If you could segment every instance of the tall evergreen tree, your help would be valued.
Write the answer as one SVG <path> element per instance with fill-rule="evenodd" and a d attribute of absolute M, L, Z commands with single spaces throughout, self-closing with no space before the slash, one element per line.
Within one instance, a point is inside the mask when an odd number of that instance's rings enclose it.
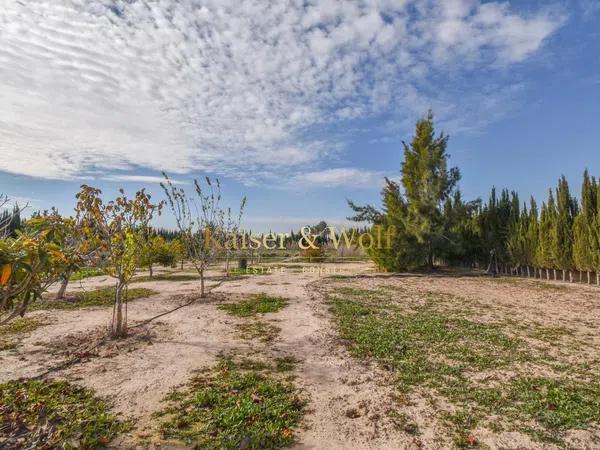
<path fill-rule="evenodd" d="M 417 122 L 415 135 L 409 145 L 403 142 L 404 148 L 404 161 L 402 165 L 402 185 L 406 196 L 407 212 L 405 223 L 407 231 L 416 238 L 420 246 L 421 259 L 429 268 L 433 267 L 434 257 L 439 254 L 448 241 L 444 233 L 443 212 L 443 205 L 455 189 L 461 175 L 457 168 L 448 169 L 448 155 L 446 151 L 448 137 L 442 134 L 436 137 L 434 131 L 433 116 L 430 110 L 427 116 Z"/>
<path fill-rule="evenodd" d="M 574 266 L 573 253 L 573 222 L 577 212 L 577 202 L 571 197 L 567 180 L 562 175 L 556 193 L 556 219 L 553 231 L 553 241 L 552 248 L 555 267 L 561 270 L 563 281 L 566 281 L 566 271 L 572 271 Z"/>
<path fill-rule="evenodd" d="M 581 193 L 581 208 L 574 220 L 573 229 L 573 258 L 576 269 L 587 274 L 588 283 L 590 280 L 589 273 L 595 269 L 594 249 L 596 248 L 595 240 L 593 234 L 593 227 L 596 219 L 597 209 L 597 189 L 595 180 L 591 179 L 587 170 L 585 170 Z"/>
<path fill-rule="evenodd" d="M 555 253 L 553 248 L 554 244 L 554 240 L 553 236 L 555 232 L 556 222 L 556 206 L 552 190 L 550 190 L 547 203 L 543 203 L 540 218 L 538 244 L 536 252 L 536 258 L 540 267 L 546 270 L 546 275 L 548 279 L 550 278 L 549 271 L 551 269 L 556 269 L 555 261 L 554 259 Z"/>

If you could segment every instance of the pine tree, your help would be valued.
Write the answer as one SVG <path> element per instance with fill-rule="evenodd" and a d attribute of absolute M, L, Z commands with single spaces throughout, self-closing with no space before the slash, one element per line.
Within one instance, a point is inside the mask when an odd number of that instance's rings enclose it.
<path fill-rule="evenodd" d="M 405 193 L 407 208 L 406 227 L 408 232 L 417 239 L 420 249 L 420 258 L 429 268 L 433 267 L 435 257 L 448 241 L 444 235 L 444 228 L 442 208 L 444 203 L 454 190 L 460 178 L 460 171 L 456 168 L 448 169 L 448 155 L 446 151 L 448 137 L 442 134 L 436 137 L 434 131 L 433 116 L 430 110 L 427 116 L 417 122 L 415 135 L 409 146 L 404 142 L 404 161 L 402 165 L 402 184 Z"/>

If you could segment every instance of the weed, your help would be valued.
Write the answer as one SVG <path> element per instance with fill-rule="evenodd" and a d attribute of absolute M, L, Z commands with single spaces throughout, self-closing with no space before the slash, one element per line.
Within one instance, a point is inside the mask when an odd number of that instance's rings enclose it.
<path fill-rule="evenodd" d="M 232 315 L 240 317 L 247 317 L 259 314 L 277 312 L 286 306 L 288 303 L 287 299 L 280 297 L 275 297 L 269 296 L 263 293 L 263 294 L 254 295 L 250 299 L 235 303 L 228 303 L 219 305 L 218 308 L 227 312 Z"/>
<path fill-rule="evenodd" d="M 64 382 L 56 381 L 28 381 L 12 381 L 0 385 L 0 447 L 4 449 L 35 448 L 63 448 L 68 449 L 83 448 L 96 448 L 105 446 L 119 433 L 129 430 L 132 424 L 120 421 L 111 413 L 108 405 L 103 399 L 96 397 L 93 391 Z"/>
<path fill-rule="evenodd" d="M 16 348 L 18 343 L 14 338 L 17 336 L 30 332 L 45 324 L 45 323 L 34 318 L 20 318 L 1 326 L 0 327 L 0 351 Z"/>
<path fill-rule="evenodd" d="M 253 320 L 254 321 L 237 324 L 235 327 L 242 339 L 249 340 L 257 339 L 265 343 L 273 341 L 277 336 L 281 329 L 263 321 Z"/>
<path fill-rule="evenodd" d="M 98 306 L 109 306 L 114 303 L 115 291 L 115 287 L 103 287 L 103 288 L 75 293 L 72 297 L 61 300 L 46 300 L 34 303 L 31 308 L 43 310 L 51 309 L 70 310 Z M 145 298 L 157 294 L 154 290 L 143 288 L 133 288 L 128 290 L 127 295 L 127 301 L 132 301 L 141 298 Z"/>
<path fill-rule="evenodd" d="M 166 420 L 161 427 L 164 438 L 181 440 L 197 448 L 248 449 L 275 449 L 291 445 L 294 440 L 294 429 L 302 418 L 304 403 L 298 396 L 296 389 L 292 384 L 278 380 L 268 373 L 264 373 L 254 370 L 244 370 L 231 359 L 223 358 L 215 368 L 209 371 L 204 371 L 195 376 L 183 391 L 174 391 L 165 399 L 171 404 L 158 416 L 164 416 Z"/>

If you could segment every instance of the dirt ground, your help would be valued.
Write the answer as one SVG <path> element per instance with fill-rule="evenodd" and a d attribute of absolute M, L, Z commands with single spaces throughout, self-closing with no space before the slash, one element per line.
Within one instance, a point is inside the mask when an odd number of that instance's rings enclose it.
<path fill-rule="evenodd" d="M 320 286 L 334 273 L 335 282 L 345 283 L 341 276 L 353 276 L 351 286 L 367 289 L 377 287 L 383 282 L 408 292 L 433 292 L 459 296 L 477 310 L 481 321 L 514 320 L 524 325 L 531 324 L 573 330 L 567 337 L 587 344 L 563 356 L 578 361 L 584 358 L 596 365 L 599 357 L 600 290 L 592 287 L 508 279 L 494 280 L 475 277 L 433 276 L 391 276 L 376 274 L 369 263 L 347 263 L 323 266 L 327 272 L 303 271 L 297 265 L 265 275 L 256 275 L 228 281 L 218 286 L 206 300 L 199 300 L 138 329 L 124 342 L 91 348 L 92 343 L 102 335 L 110 320 L 111 308 L 99 307 L 75 310 L 34 311 L 29 314 L 47 323 L 27 335 L 16 349 L 0 352 L 0 382 L 34 376 L 56 367 L 48 376 L 80 383 L 111 399 L 116 411 L 135 420 L 135 430 L 112 444 L 119 448 L 183 448 L 158 440 L 153 413 L 162 409 L 161 399 L 173 388 L 186 383 L 193 371 L 214 364 L 220 354 L 231 352 L 265 358 L 292 357 L 300 362 L 295 369 L 295 382 L 308 402 L 308 411 L 298 432 L 296 449 L 391 449 L 448 448 L 453 447 L 427 402 L 415 395 L 406 410 L 423 431 L 418 438 L 395 426 L 388 413 L 398 407 L 398 394 L 390 375 L 376 365 L 351 357 L 337 334 Z M 234 327 L 240 321 L 217 308 L 218 304 L 256 293 L 264 293 L 289 298 L 289 305 L 277 313 L 269 314 L 267 320 L 282 330 L 272 343 L 242 340 Z M 136 283 L 135 287 L 150 287 L 159 294 L 128 304 L 130 326 L 182 304 L 198 294 L 199 281 L 157 281 Z M 551 448 L 507 433 L 486 442 L 497 448 Z M 72 283 L 69 290 L 88 290 L 113 284 L 108 277 L 95 277 Z M 583 434 L 573 437 L 576 448 L 600 448 L 593 434 Z M 60 369 L 59 364 L 74 357 L 81 359 L 76 363 Z M 214 286 L 221 272 L 213 271 L 208 286 Z M 562 352 L 560 347 L 548 346 L 548 352 Z"/>

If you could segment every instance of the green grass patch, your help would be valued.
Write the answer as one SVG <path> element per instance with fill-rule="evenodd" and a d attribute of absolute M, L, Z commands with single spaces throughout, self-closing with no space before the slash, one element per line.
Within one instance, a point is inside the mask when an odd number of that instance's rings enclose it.
<path fill-rule="evenodd" d="M 566 430 L 586 428 L 600 422 L 600 379 L 591 372 L 579 372 L 573 367 L 551 377 L 533 377 L 525 370 L 519 369 L 530 365 L 542 366 L 550 371 L 557 365 L 554 358 L 530 347 L 527 341 L 513 333 L 520 330 L 524 336 L 546 341 L 569 335 L 570 331 L 561 327 L 541 327 L 529 326 L 524 329 L 507 329 L 506 323 L 482 323 L 471 319 L 464 312 L 459 298 L 454 298 L 454 306 L 441 296 L 438 300 L 433 293 L 403 297 L 399 303 L 394 303 L 391 293 L 386 300 L 381 298 L 381 289 L 368 291 L 350 288 L 339 288 L 332 291 L 329 300 L 340 335 L 346 342 L 350 352 L 358 358 L 374 358 L 384 367 L 395 373 L 399 389 L 407 394 L 416 388 L 422 393 L 430 392 L 454 405 L 454 413 L 443 415 L 446 422 L 454 431 L 456 446 L 470 446 L 473 441 L 472 430 L 489 417 L 499 416 L 511 429 L 530 433 L 535 439 L 562 442 Z M 496 373 L 511 373 L 508 381 L 499 382 Z M 486 373 L 483 380 L 477 381 L 476 374 Z"/>
<path fill-rule="evenodd" d="M 87 449 L 103 447 L 107 444 L 118 434 L 132 428 L 129 423 L 120 421 L 110 411 L 109 405 L 103 399 L 96 397 L 93 391 L 64 382 L 50 381 L 12 381 L 0 385 L 0 447 L 8 449 L 26 448 L 69 449 Z"/>
<path fill-rule="evenodd" d="M 98 276 L 105 275 L 104 271 L 99 268 L 87 267 L 89 268 L 83 268 L 73 273 L 70 277 L 70 281 L 78 281 L 82 280 L 86 278 Z"/>
<path fill-rule="evenodd" d="M 0 326 L 0 351 L 15 348 L 19 342 L 14 338 L 17 338 L 24 334 L 32 331 L 46 324 L 39 320 L 32 318 L 18 318 L 4 325 Z"/>
<path fill-rule="evenodd" d="M 242 317 L 249 317 L 258 314 L 277 312 L 283 308 L 288 304 L 288 300 L 286 298 L 269 296 L 263 293 L 251 297 L 250 299 L 241 301 L 236 303 L 229 303 L 218 305 L 218 308 L 227 312 L 231 315 Z"/>
<path fill-rule="evenodd" d="M 201 372 L 195 376 L 184 390 L 175 391 L 168 395 L 166 400 L 169 404 L 165 411 L 159 414 L 165 420 L 160 427 L 164 438 L 180 440 L 197 448 L 242 449 L 276 449 L 290 446 L 294 441 L 294 431 L 303 416 L 304 402 L 299 398 L 296 388 L 290 383 L 277 379 L 263 364 L 251 365 L 252 369 L 246 370 L 229 358 L 224 358 L 214 369 Z"/>
<path fill-rule="evenodd" d="M 33 304 L 31 309 L 41 309 L 45 310 L 50 309 L 69 310 L 99 306 L 109 306 L 113 305 L 115 296 L 115 287 L 104 287 L 98 289 L 74 293 L 72 296 L 61 300 L 44 300 Z M 159 293 L 151 289 L 143 288 L 129 288 L 127 294 L 127 300 L 130 301 L 148 297 Z"/>
<path fill-rule="evenodd" d="M 134 283 L 145 282 L 166 281 L 178 282 L 187 281 L 199 281 L 200 279 L 199 275 L 189 274 L 156 274 L 151 277 L 149 276 L 143 276 L 137 277 L 131 281 Z"/>

